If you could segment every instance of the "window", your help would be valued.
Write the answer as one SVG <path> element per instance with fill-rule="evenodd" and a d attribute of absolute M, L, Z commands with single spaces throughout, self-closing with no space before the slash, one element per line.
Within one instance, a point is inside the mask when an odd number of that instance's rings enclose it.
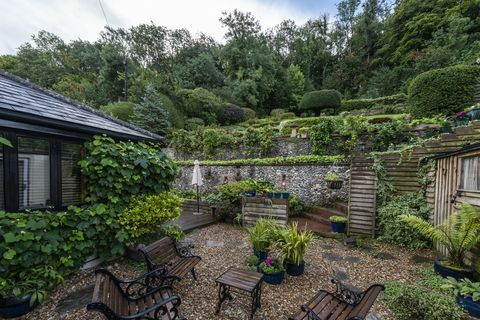
<path fill-rule="evenodd" d="M 82 153 L 82 148 L 81 144 L 69 143 L 61 142 L 61 163 L 62 205 L 65 206 L 73 204 L 77 204 L 83 202 L 83 188 L 81 170 L 78 162 L 80 161 Z"/>
<path fill-rule="evenodd" d="M 462 175 L 460 183 L 460 188 L 463 190 L 476 191 L 480 191 L 480 181 L 479 177 L 480 173 L 479 171 L 480 157 L 476 156 L 472 157 L 467 157 L 462 159 Z"/>
<path fill-rule="evenodd" d="M 18 165 L 19 201 L 19 209 L 28 209 L 45 208 L 51 206 L 50 187 L 50 150 L 48 140 L 37 139 L 25 137 L 18 137 Z"/>

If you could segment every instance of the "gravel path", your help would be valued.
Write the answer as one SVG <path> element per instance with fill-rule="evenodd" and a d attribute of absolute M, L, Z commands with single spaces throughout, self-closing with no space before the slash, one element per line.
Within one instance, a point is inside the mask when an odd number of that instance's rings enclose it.
<path fill-rule="evenodd" d="M 412 255 L 430 256 L 432 252 L 414 252 L 375 242 L 366 249 L 349 249 L 337 241 L 330 239 L 318 239 L 307 251 L 305 259 L 306 263 L 304 276 L 296 277 L 287 276 L 280 286 L 264 284 L 262 292 L 262 307 L 257 311 L 255 319 L 285 319 L 296 312 L 301 304 L 305 303 L 320 289 L 334 290 L 330 280 L 333 266 L 344 267 L 350 276 L 354 285 L 365 288 L 372 284 L 395 280 L 406 283 L 414 283 L 417 276 L 415 270 L 420 266 L 411 262 Z M 214 280 L 231 266 L 242 267 L 245 259 L 250 255 L 252 249 L 246 238 L 246 233 L 238 227 L 226 224 L 216 224 L 189 234 L 187 240 L 195 243 L 195 253 L 204 259 L 197 265 L 198 281 L 194 281 L 190 276 L 177 284 L 174 290 L 182 299 L 181 311 L 189 320 L 232 319 L 248 319 L 250 309 L 249 298 L 236 295 L 232 301 L 225 301 L 220 314 L 216 316 L 217 290 Z M 75 320 L 103 318 L 92 313 L 87 313 L 84 306 L 66 311 L 65 305 L 59 305 L 58 301 L 75 291 L 94 283 L 93 271 L 86 271 L 69 278 L 51 294 L 43 304 L 23 319 L 52 320 L 56 319 Z M 124 260 L 109 266 L 120 277 L 130 278 L 140 273 L 142 267 Z M 394 320 L 387 307 L 381 302 L 377 302 L 371 310 L 386 320 Z M 83 299 L 75 296 L 71 300 L 80 306 L 84 305 Z"/>

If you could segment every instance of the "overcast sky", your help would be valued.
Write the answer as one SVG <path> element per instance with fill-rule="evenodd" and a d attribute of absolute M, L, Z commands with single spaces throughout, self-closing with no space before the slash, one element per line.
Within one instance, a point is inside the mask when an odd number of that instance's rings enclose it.
<path fill-rule="evenodd" d="M 336 11 L 335 3 L 339 0 L 185 0 L 101 0 L 106 16 L 111 27 L 127 27 L 152 21 L 156 24 L 171 28 L 186 28 L 194 34 L 202 32 L 212 36 L 218 41 L 222 41 L 224 32 L 219 21 L 222 12 L 235 9 L 252 12 L 260 21 L 263 28 L 269 28 L 286 19 L 292 19 L 301 24 L 310 18 L 319 17 L 323 12 L 334 16 Z M 68 42 L 73 39 L 96 40 L 106 23 L 98 0 L 0 0 L 0 54 L 13 54 L 21 44 L 30 41 L 32 35 L 41 30 L 45 30 L 55 33 Z"/>

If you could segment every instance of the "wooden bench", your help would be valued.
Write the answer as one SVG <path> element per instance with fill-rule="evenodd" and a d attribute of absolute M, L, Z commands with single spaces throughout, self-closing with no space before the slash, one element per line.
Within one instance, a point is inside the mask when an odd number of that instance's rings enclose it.
<path fill-rule="evenodd" d="M 179 314 L 179 307 L 181 303 L 180 297 L 171 294 L 169 285 L 157 285 L 158 277 L 153 273 L 148 273 L 143 275 L 136 279 L 126 281 L 118 279 L 106 269 L 100 269 L 96 271 L 96 280 L 92 300 L 87 306 L 87 310 L 102 313 L 109 320 L 144 319 L 166 320 L 181 319 L 186 319 Z"/>
<path fill-rule="evenodd" d="M 307 304 L 301 306 L 301 311 L 288 319 L 290 320 L 364 320 L 381 291 L 385 289 L 383 285 L 377 284 L 371 286 L 364 291 L 347 283 L 348 277 L 344 271 L 334 270 L 334 276 L 332 280 L 337 286 L 337 291 L 333 293 L 324 290 L 320 290 Z"/>
<path fill-rule="evenodd" d="M 167 236 L 147 246 L 138 249 L 138 251 L 142 253 L 145 259 L 148 271 L 150 272 L 156 270 L 158 274 L 172 277 L 177 280 L 181 280 L 190 272 L 195 280 L 197 280 L 195 269 L 196 264 L 201 260 L 201 257 L 193 255 L 191 251 L 192 246 L 178 246 L 175 240 Z"/>

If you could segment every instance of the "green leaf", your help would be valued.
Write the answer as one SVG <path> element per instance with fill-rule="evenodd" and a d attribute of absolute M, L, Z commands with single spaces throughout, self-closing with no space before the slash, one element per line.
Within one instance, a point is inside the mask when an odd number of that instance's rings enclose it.
<path fill-rule="evenodd" d="M 19 237 L 12 233 L 13 232 L 9 232 L 3 235 L 6 243 L 12 243 L 18 241 Z"/>
<path fill-rule="evenodd" d="M 16 255 L 16 251 L 12 249 L 9 248 L 5 253 L 4 251 L 3 257 L 8 260 L 12 260 L 15 256 Z"/>
<path fill-rule="evenodd" d="M 0 145 L 5 145 L 9 147 L 13 148 L 13 146 L 10 141 L 5 138 L 1 137 L 0 138 Z"/>

